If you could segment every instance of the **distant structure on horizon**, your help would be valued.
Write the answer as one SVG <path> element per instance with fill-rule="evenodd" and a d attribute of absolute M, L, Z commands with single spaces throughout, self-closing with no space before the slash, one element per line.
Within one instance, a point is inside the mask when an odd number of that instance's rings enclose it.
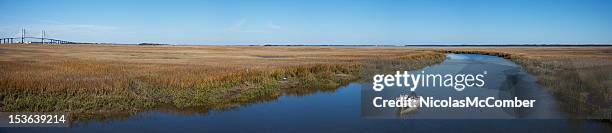
<path fill-rule="evenodd" d="M 44 30 L 41 32 L 40 37 L 36 37 L 28 36 L 26 34 L 26 29 L 22 29 L 20 32 L 21 36 L 19 37 L 14 37 L 0 38 L 0 44 L 75 44 L 76 42 L 67 41 L 58 39 L 49 38 L 47 35 L 46 31 Z"/>

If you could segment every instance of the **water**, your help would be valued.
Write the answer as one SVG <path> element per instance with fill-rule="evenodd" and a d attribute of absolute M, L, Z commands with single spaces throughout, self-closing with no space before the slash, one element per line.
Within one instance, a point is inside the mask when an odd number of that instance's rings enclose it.
<path fill-rule="evenodd" d="M 480 95 L 493 95 L 501 97 L 514 96 L 533 98 L 546 105 L 517 115 L 508 115 L 500 118 L 490 119 L 438 119 L 372 119 L 362 117 L 362 88 L 368 88 L 371 83 L 361 83 L 355 82 L 339 88 L 334 92 L 321 92 L 305 96 L 283 96 L 273 101 L 245 106 L 234 109 L 221 111 L 212 111 L 207 114 L 188 114 L 154 111 L 142 113 L 123 120 L 114 120 L 103 122 L 95 121 L 74 124 L 69 128 L 5 128 L 0 130 L 4 132 L 25 132 L 29 131 L 46 132 L 186 132 L 455 132 L 459 131 L 466 132 L 606 132 L 612 131 L 611 124 L 588 120 L 564 119 L 563 113 L 556 106 L 555 99 L 549 95 L 535 84 L 535 79 L 523 72 L 513 63 L 501 58 L 482 55 L 461 55 L 451 54 L 447 60 L 440 64 L 424 68 L 428 72 L 452 73 L 457 72 L 469 73 L 487 71 L 489 77 L 485 88 L 465 88 L 465 94 Z M 460 94 L 448 88 L 421 88 L 416 92 L 420 95 L 441 95 Z M 510 83 L 523 90 L 511 90 L 507 87 Z M 390 97 L 400 92 L 396 91 L 388 91 Z M 541 116 L 545 119 L 531 119 L 531 116 Z M 413 116 L 428 115 L 424 114 L 414 114 Z M 507 115 L 508 111 L 500 111 Z"/>
<path fill-rule="evenodd" d="M 425 68 L 422 70 L 412 71 L 411 73 L 450 75 L 471 75 L 475 76 L 481 74 L 481 82 L 471 84 L 485 84 L 481 87 L 467 87 L 465 83 L 459 83 L 456 85 L 465 86 L 462 91 L 457 91 L 454 86 L 447 87 L 439 85 L 447 78 L 438 79 L 439 83 L 431 79 L 427 82 L 435 82 L 423 87 L 426 82 L 421 82 L 419 87 L 415 91 L 418 96 L 429 97 L 446 100 L 450 97 L 455 100 L 465 99 L 467 97 L 484 99 L 488 97 L 492 97 L 499 100 L 507 100 L 516 98 L 520 100 L 536 100 L 534 108 L 478 108 L 474 107 L 470 108 L 421 108 L 417 111 L 405 116 L 405 118 L 440 119 L 504 119 L 527 118 L 533 119 L 554 118 L 556 119 L 565 117 L 556 104 L 555 99 L 537 84 L 535 77 L 531 76 L 523 71 L 519 66 L 508 60 L 494 56 L 467 54 L 448 54 L 447 59 L 443 63 Z M 408 88 L 396 87 L 387 88 L 380 92 L 374 92 L 371 88 L 372 84 L 364 84 L 362 103 L 371 103 L 373 98 L 377 96 L 381 96 L 385 99 L 394 99 L 400 95 L 403 91 L 405 94 Z M 375 108 L 366 104 L 364 106 L 364 116 L 378 118 L 397 118 L 397 108 Z"/>

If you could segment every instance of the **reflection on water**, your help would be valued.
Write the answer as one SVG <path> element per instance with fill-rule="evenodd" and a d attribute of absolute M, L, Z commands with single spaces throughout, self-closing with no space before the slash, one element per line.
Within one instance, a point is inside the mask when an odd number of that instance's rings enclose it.
<path fill-rule="evenodd" d="M 467 97 L 484 99 L 488 97 L 493 97 L 497 100 L 513 100 L 515 97 L 520 100 L 536 100 L 534 108 L 480 108 L 476 107 L 460 108 L 419 108 L 416 112 L 409 115 L 401 115 L 406 118 L 433 119 L 504 119 L 527 118 L 553 118 L 557 119 L 565 117 L 557 106 L 554 98 L 550 95 L 536 83 L 536 79 L 523 71 L 519 66 L 508 60 L 494 56 L 469 54 L 448 54 L 447 59 L 443 63 L 434 65 L 412 73 L 435 74 L 443 75 L 447 74 L 454 75 L 476 74 L 485 73 L 483 80 L 485 83 L 483 87 L 468 87 L 461 91 L 456 91 L 453 87 L 433 86 L 420 87 L 415 91 L 419 96 L 445 100 L 450 97 L 455 100 L 464 99 Z M 371 84 L 364 84 L 362 90 L 363 116 L 370 118 L 395 118 L 398 114 L 395 108 L 377 108 L 370 106 L 373 98 L 382 96 L 385 99 L 393 99 L 403 92 L 408 91 L 406 87 L 392 87 L 380 92 L 373 92 Z"/>
<path fill-rule="evenodd" d="M 50 132 L 128 132 L 132 131 L 139 132 L 454 132 L 458 131 L 471 132 L 522 132 L 526 131 L 533 132 L 606 132 L 612 130 L 609 124 L 588 120 L 556 119 L 520 119 L 532 116 L 550 116 L 558 118 L 564 118 L 555 105 L 555 100 L 536 85 L 533 78 L 518 69 L 509 69 L 518 67 L 513 63 L 497 57 L 480 55 L 450 55 L 444 63 L 425 68 L 429 72 L 449 73 L 458 72 L 469 73 L 486 69 L 490 79 L 486 79 L 487 85 L 482 88 L 466 88 L 464 93 L 448 92 L 455 91 L 450 88 L 421 88 L 417 90 L 417 95 L 446 96 L 452 95 L 458 97 L 465 96 L 465 94 L 476 95 L 494 95 L 500 97 L 521 97 L 538 99 L 538 109 L 526 111 L 516 110 L 503 110 L 503 115 L 519 119 L 373 119 L 362 118 L 361 89 L 372 85 L 368 83 L 352 83 L 342 87 L 333 92 L 317 92 L 311 95 L 301 96 L 282 96 L 273 101 L 249 105 L 233 109 L 220 111 L 210 111 L 206 113 L 186 114 L 156 111 L 141 113 L 123 120 L 115 120 L 104 122 L 95 121 L 84 123 L 78 123 L 69 128 L 2 128 L 2 132 L 22 132 L 27 131 Z M 397 96 L 401 92 L 393 92 L 389 91 L 390 95 Z M 426 115 L 418 113 L 412 116 Z"/>

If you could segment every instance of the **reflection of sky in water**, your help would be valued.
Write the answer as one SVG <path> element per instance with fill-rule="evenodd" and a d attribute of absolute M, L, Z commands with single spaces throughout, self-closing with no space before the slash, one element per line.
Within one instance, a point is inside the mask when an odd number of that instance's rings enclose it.
<path fill-rule="evenodd" d="M 503 60 L 505 59 L 494 56 L 487 55 L 471 54 L 447 54 L 447 58 L 454 60 L 494 60 L 505 61 Z"/>
<path fill-rule="evenodd" d="M 496 99 L 512 99 L 517 96 L 520 99 L 537 100 L 535 108 L 434 108 L 421 108 L 416 112 L 402 117 L 409 118 L 465 118 L 469 119 L 474 118 L 482 119 L 519 118 L 561 118 L 563 117 L 557 107 L 553 97 L 538 86 L 535 79 L 521 70 L 519 66 L 505 59 L 494 56 L 470 54 L 448 54 L 447 60 L 440 64 L 427 67 L 422 70 L 413 71 L 412 73 L 419 74 L 423 71 L 427 74 L 439 74 L 443 75 L 448 74 L 454 75 L 463 74 L 471 74 L 471 75 L 484 74 L 484 80 L 485 84 L 483 87 L 467 87 L 462 91 L 457 91 L 452 87 L 431 86 L 427 87 L 419 86 L 415 91 L 419 96 L 428 97 L 432 97 L 436 99 L 447 99 L 451 97 L 456 100 L 463 99 L 466 97 L 478 97 L 482 99 L 489 97 L 493 97 Z M 381 92 L 374 92 L 366 87 L 365 89 L 363 102 L 370 101 L 366 104 L 371 106 L 371 99 L 376 96 L 382 96 L 386 99 L 394 99 L 401 93 L 409 92 L 408 88 L 397 87 L 387 88 Z M 369 106 L 364 111 L 366 116 L 389 118 L 397 117 L 397 108 L 374 108 Z M 371 87 L 371 84 L 364 84 Z"/>

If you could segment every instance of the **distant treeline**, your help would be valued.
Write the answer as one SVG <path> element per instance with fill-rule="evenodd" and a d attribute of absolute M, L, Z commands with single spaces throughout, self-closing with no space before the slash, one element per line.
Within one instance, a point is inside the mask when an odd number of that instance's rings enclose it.
<path fill-rule="evenodd" d="M 171 44 L 167 44 L 153 43 L 140 43 L 137 45 L 169 45 Z"/>
<path fill-rule="evenodd" d="M 403 45 L 407 47 L 418 46 L 433 46 L 450 47 L 454 47 L 458 46 L 463 47 L 461 46 L 472 47 L 508 47 L 525 46 L 544 47 L 548 47 L 567 46 L 581 46 L 579 47 L 586 46 L 612 46 L 612 44 L 488 44 L 480 45 L 472 44 L 469 44 L 465 45 Z"/>
<path fill-rule="evenodd" d="M 268 44 L 264 45 L 247 45 L 250 46 L 322 46 L 343 47 L 559 47 L 572 46 L 579 47 L 600 46 L 612 46 L 612 44 L 487 44 L 479 45 L 475 44 L 457 45 L 335 45 L 331 44 L 323 45 L 304 45 L 300 44 L 292 45 L 291 44 L 285 45 L 279 45 Z"/>
<path fill-rule="evenodd" d="M 265 44 L 267 45 L 247 45 L 250 46 L 396 46 L 394 45 L 336 45 L 332 44 L 320 45 L 311 45 L 295 44 L 279 45 Z"/>

